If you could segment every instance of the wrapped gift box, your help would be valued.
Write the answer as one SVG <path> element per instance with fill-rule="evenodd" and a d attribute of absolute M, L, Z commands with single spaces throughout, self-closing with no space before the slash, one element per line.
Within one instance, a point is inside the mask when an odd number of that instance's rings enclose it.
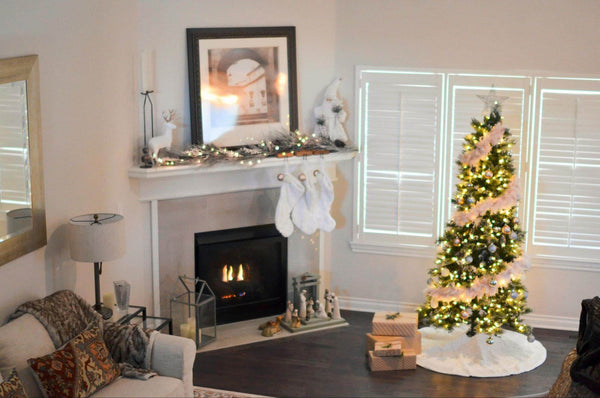
<path fill-rule="evenodd" d="M 386 336 L 414 336 L 417 331 L 417 325 L 418 321 L 417 317 L 417 313 L 381 312 L 376 312 L 373 319 L 372 330 L 372 335 Z"/>
<path fill-rule="evenodd" d="M 402 356 L 402 345 L 398 340 L 397 341 L 387 343 L 383 342 L 376 342 L 374 347 L 373 354 L 378 357 L 395 356 Z"/>
<path fill-rule="evenodd" d="M 379 357 L 374 355 L 373 351 L 369 351 L 368 364 L 371 371 L 388 371 L 399 370 L 416 369 L 416 353 L 409 350 L 405 350 L 403 355 L 398 357 L 398 356 Z"/>
<path fill-rule="evenodd" d="M 395 342 L 399 342 L 405 350 L 411 350 L 418 354 L 422 353 L 421 352 L 421 335 L 418 330 L 414 336 L 377 336 L 370 333 L 366 333 L 366 353 L 375 349 L 375 344 L 378 342 L 386 343 Z"/>

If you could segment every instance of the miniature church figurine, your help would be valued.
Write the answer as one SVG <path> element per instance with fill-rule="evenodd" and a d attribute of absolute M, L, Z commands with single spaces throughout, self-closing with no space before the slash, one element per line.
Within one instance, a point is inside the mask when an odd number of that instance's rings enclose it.
<path fill-rule="evenodd" d="M 327 288 L 325 291 L 324 297 L 325 305 L 325 313 L 329 316 L 331 316 L 331 313 L 332 311 L 330 297 L 331 299 L 331 294 Z"/>
<path fill-rule="evenodd" d="M 322 303 L 318 300 L 316 302 L 316 312 L 315 317 L 319 319 L 327 319 L 329 318 L 323 307 Z"/>
<path fill-rule="evenodd" d="M 292 322 L 292 318 L 293 306 L 292 302 L 289 300 L 288 299 L 286 313 L 285 312 L 284 322 L 285 322 L 289 324 Z"/>
<path fill-rule="evenodd" d="M 307 310 L 306 319 L 308 322 L 315 312 L 314 309 L 314 302 L 312 298 L 310 298 L 307 303 Z"/>
<path fill-rule="evenodd" d="M 332 294 L 331 297 L 333 309 L 332 316 L 332 320 L 337 320 L 342 319 L 340 312 L 339 302 L 337 296 L 336 298 L 335 294 Z"/>
<path fill-rule="evenodd" d="M 300 294 L 299 314 L 300 319 L 305 319 L 307 310 L 306 307 L 306 295 L 307 291 L 303 289 Z"/>

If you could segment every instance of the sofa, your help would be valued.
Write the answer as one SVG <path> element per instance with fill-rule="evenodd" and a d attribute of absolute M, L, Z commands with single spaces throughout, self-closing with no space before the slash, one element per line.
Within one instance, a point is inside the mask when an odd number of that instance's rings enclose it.
<path fill-rule="evenodd" d="M 154 337 L 152 345 L 148 347 L 149 362 L 150 368 L 159 374 L 147 380 L 119 377 L 92 395 L 92 397 L 193 397 L 193 365 L 196 353 L 195 343 L 190 339 L 158 333 Z M 26 314 L 7 323 L 0 327 L 0 368 L 15 367 L 28 397 L 42 397 L 43 393 L 38 386 L 34 373 L 27 363 L 28 358 L 37 358 L 53 353 L 56 349 L 45 327 L 31 314 Z"/>

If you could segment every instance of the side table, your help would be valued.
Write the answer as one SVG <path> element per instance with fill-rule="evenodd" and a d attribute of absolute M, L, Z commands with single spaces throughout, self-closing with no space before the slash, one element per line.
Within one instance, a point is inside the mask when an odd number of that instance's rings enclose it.
<path fill-rule="evenodd" d="M 172 318 L 149 316 L 147 314 L 146 307 L 142 306 L 129 305 L 128 311 L 120 311 L 117 309 L 114 311 L 112 320 L 117 323 L 122 324 L 129 324 L 140 325 L 144 328 L 153 329 L 159 331 L 168 325 L 168 333 L 172 335 L 173 331 Z"/>

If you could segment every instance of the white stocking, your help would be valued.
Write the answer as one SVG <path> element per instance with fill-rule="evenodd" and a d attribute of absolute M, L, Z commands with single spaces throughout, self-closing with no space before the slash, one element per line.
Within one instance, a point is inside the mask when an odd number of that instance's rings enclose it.
<path fill-rule="evenodd" d="M 304 182 L 305 193 L 294 208 L 292 212 L 292 219 L 295 225 L 306 235 L 312 235 L 318 228 L 315 217 L 316 211 L 316 206 L 318 202 L 318 192 L 314 184 L 312 174 L 308 172 L 307 173 L 306 166 L 303 171 L 306 177 Z"/>
<path fill-rule="evenodd" d="M 275 219 L 275 226 L 284 237 L 288 237 L 294 232 L 294 226 L 290 218 L 290 215 L 304 193 L 305 189 L 298 179 L 292 175 L 286 172 L 284 175 L 283 186 L 282 184 L 279 200 L 276 208 Z"/>
<path fill-rule="evenodd" d="M 331 232 L 336 226 L 336 221 L 330 216 L 331 207 L 334 197 L 334 191 L 332 183 L 326 172 L 325 166 L 324 162 L 321 162 L 320 171 L 315 175 L 320 188 L 319 192 L 318 209 L 316 213 L 316 218 L 319 230 L 320 229 L 327 232 Z"/>

